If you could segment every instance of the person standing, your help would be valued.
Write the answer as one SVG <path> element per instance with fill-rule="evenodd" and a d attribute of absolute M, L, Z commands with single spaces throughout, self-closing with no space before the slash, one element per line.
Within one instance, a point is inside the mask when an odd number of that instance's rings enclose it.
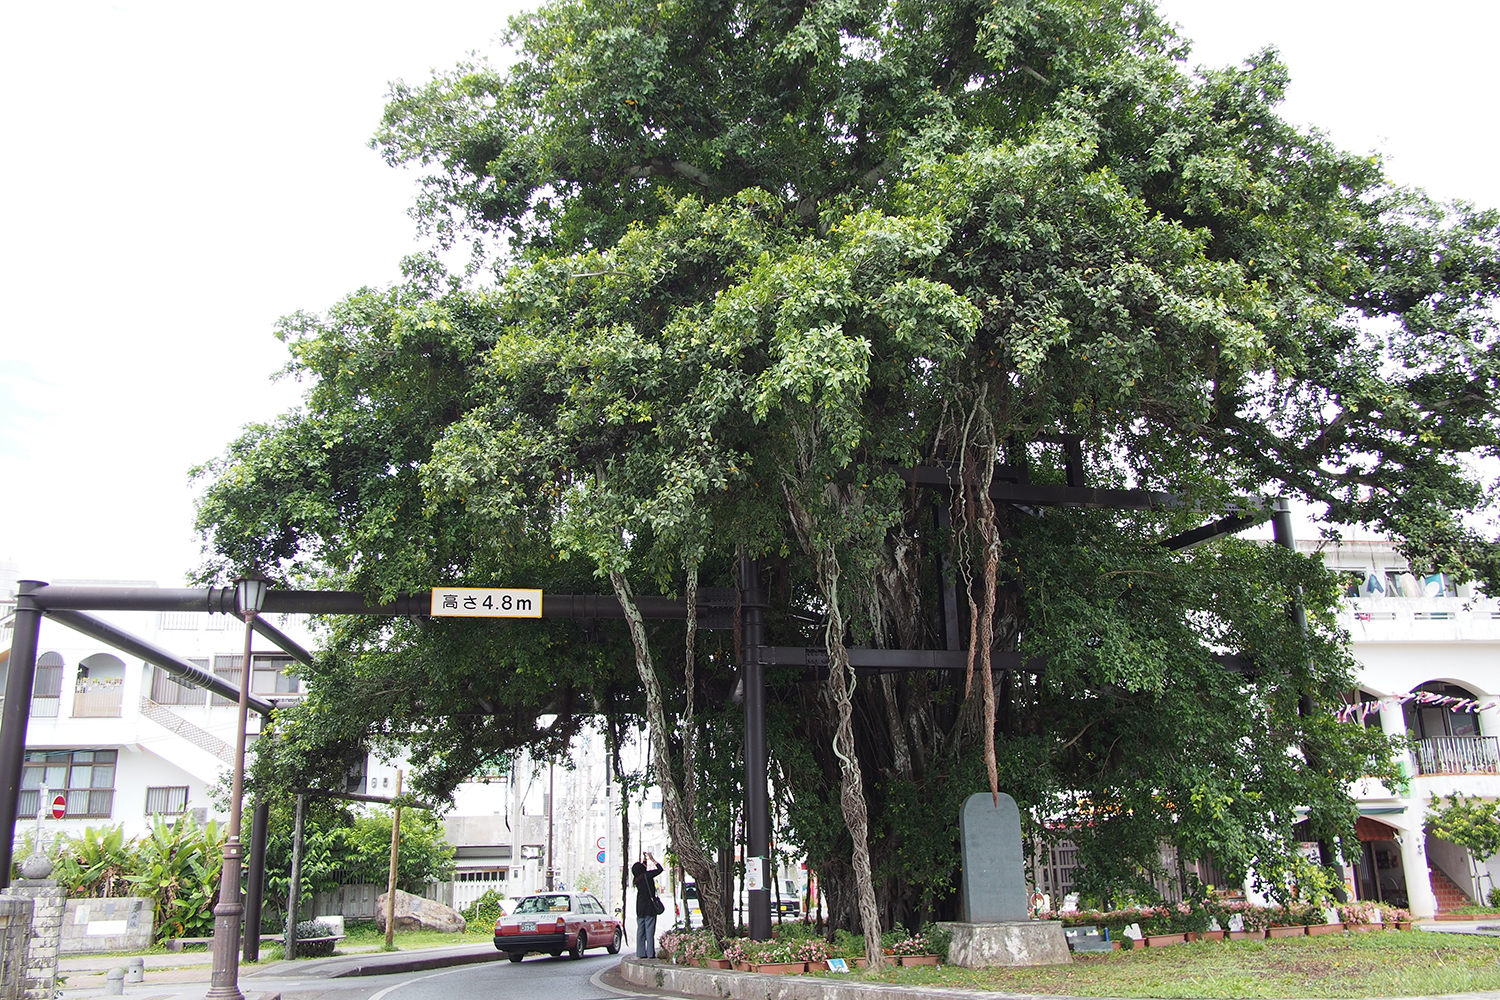
<path fill-rule="evenodd" d="M 657 916 L 664 908 L 657 895 L 654 879 L 663 870 L 650 853 L 646 851 L 643 855 L 644 861 L 636 861 L 632 866 L 632 877 L 636 892 L 637 935 L 636 940 L 636 958 L 656 958 L 655 926 Z M 645 862 L 650 862 L 650 869 Z"/>

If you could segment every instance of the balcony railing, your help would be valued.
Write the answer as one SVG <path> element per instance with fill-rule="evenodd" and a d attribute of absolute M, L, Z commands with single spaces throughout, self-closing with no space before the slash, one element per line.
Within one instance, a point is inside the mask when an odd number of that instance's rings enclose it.
<path fill-rule="evenodd" d="M 1500 737 L 1438 737 L 1417 740 L 1416 753 L 1418 773 L 1423 775 L 1446 774 L 1500 774 Z"/>
<path fill-rule="evenodd" d="M 98 679 L 80 678 L 76 684 L 72 716 L 76 718 L 119 718 L 121 714 L 123 687 L 118 679 Z"/>

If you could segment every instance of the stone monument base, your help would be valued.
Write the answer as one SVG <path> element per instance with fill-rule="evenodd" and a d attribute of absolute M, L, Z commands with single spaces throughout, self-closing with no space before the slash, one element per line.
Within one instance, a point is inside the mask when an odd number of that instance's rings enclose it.
<path fill-rule="evenodd" d="M 948 955 L 950 964 L 972 969 L 993 967 L 1068 964 L 1072 960 L 1061 922 L 1025 920 L 980 923 L 958 922 L 943 922 L 939 926 L 953 933 Z"/>

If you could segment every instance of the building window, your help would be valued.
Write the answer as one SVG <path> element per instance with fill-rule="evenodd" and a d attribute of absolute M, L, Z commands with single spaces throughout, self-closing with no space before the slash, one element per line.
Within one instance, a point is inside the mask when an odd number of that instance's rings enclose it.
<path fill-rule="evenodd" d="M 37 658 L 33 684 L 32 717 L 56 718 L 59 714 L 60 694 L 64 661 L 61 655 L 55 652 L 47 652 Z"/>
<path fill-rule="evenodd" d="M 160 629 L 165 630 L 173 630 L 196 631 L 200 629 L 200 615 L 196 612 L 161 612 L 160 617 Z"/>
<path fill-rule="evenodd" d="M 43 751 L 27 751 L 22 776 L 22 787 L 18 807 L 19 816 L 34 816 L 41 806 L 40 787 L 47 786 L 49 799 L 58 794 L 66 795 L 66 818 L 107 818 L 111 817 L 117 750 Z"/>
<path fill-rule="evenodd" d="M 222 680 L 238 689 L 240 683 L 242 655 L 220 654 L 214 657 L 214 674 Z M 214 693 L 211 700 L 212 706 L 235 706 L 236 702 Z"/>
<path fill-rule="evenodd" d="M 294 694 L 300 692 L 299 679 L 292 671 L 294 659 L 288 655 L 270 654 L 254 654 L 252 660 L 252 679 L 251 692 L 257 694 Z"/>
<path fill-rule="evenodd" d="M 146 802 L 145 811 L 147 815 L 183 815 L 187 810 L 188 796 L 189 790 L 188 786 L 165 786 L 163 787 L 148 787 L 146 794 Z"/>
<path fill-rule="evenodd" d="M 293 662 L 290 656 L 275 654 L 252 654 L 252 665 L 251 692 L 255 694 L 294 694 L 300 691 L 299 678 L 294 674 L 288 672 Z M 221 654 L 214 657 L 214 673 L 237 688 L 240 683 L 242 655 L 229 655 Z M 211 704 L 218 706 L 236 704 L 215 694 Z"/>
<path fill-rule="evenodd" d="M 159 704 L 183 706 L 205 704 L 207 691 L 179 678 L 158 667 L 154 667 L 151 688 L 151 700 Z M 191 659 L 190 662 L 206 669 L 209 665 L 207 659 Z"/>

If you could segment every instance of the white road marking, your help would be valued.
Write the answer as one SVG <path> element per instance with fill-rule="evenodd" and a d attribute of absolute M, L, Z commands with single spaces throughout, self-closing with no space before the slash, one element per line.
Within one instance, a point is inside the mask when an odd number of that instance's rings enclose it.
<path fill-rule="evenodd" d="M 388 987 L 371 996 L 368 1000 L 381 1000 L 398 989 L 409 985 L 429 979 L 464 971 L 472 971 L 471 966 L 465 965 L 409 980 L 405 982 L 396 984 Z"/>

